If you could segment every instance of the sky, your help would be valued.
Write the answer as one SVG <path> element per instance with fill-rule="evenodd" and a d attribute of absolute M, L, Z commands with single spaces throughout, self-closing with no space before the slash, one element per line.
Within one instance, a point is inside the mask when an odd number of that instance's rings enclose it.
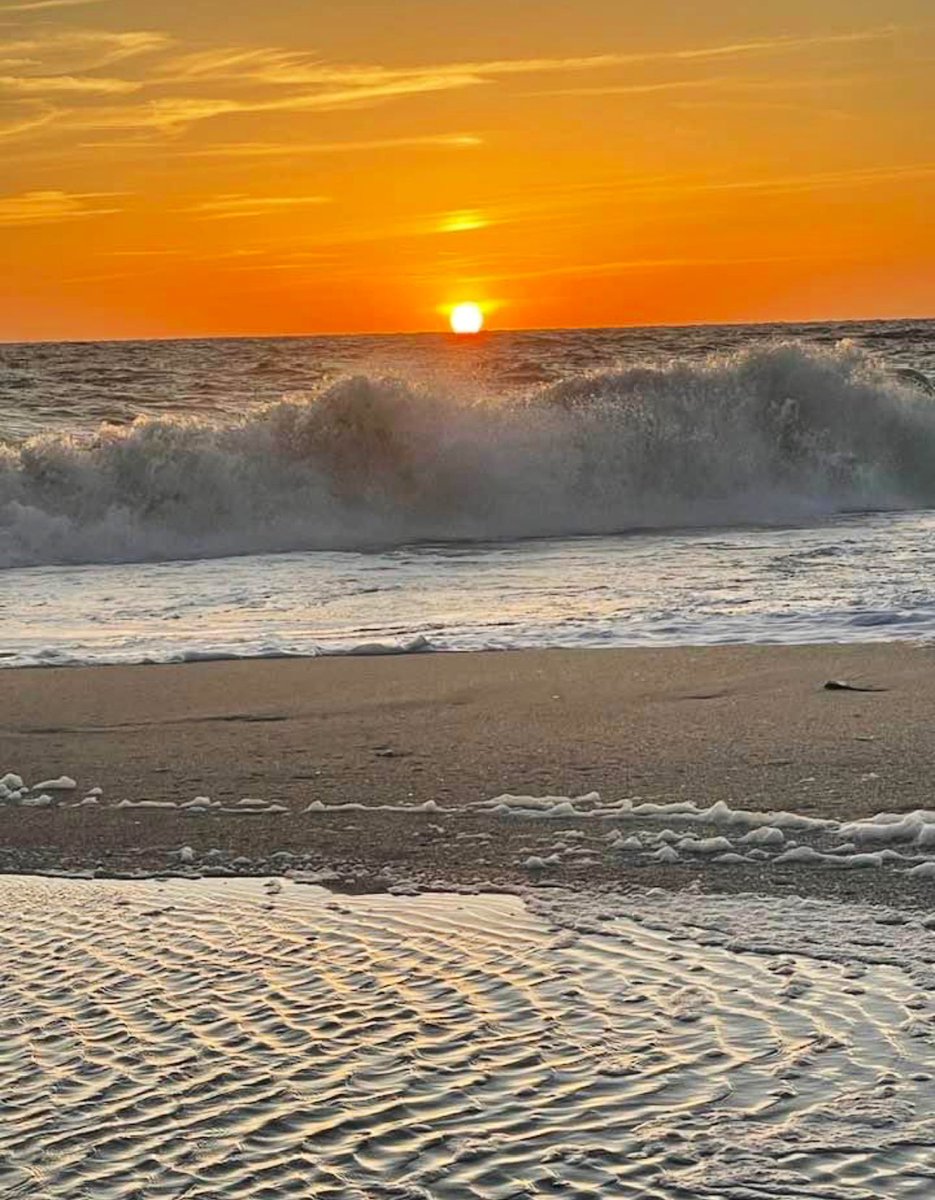
<path fill-rule="evenodd" d="M 493 328 L 602 326 L 935 315 L 935 6 L 931 0 L 489 0 L 183 0 L 0 0 L 0 340 L 300 334 L 441 329 L 450 305 L 475 300 Z"/>

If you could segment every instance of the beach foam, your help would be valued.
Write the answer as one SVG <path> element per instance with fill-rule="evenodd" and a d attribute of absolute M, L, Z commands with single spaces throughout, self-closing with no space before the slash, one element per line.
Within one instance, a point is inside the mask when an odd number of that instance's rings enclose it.
<path fill-rule="evenodd" d="M 766 864 L 835 870 L 893 869 L 921 884 L 935 872 L 935 809 L 904 813 L 882 812 L 862 820 L 844 821 L 794 812 L 734 808 L 722 801 L 703 807 L 689 801 L 643 801 L 636 796 L 606 802 L 597 791 L 575 797 L 502 794 L 483 801 L 442 806 L 433 798 L 416 804 L 311 801 L 295 814 L 308 820 L 318 816 L 351 814 L 365 818 L 368 814 L 443 815 L 454 819 L 480 815 L 531 825 L 538 844 L 516 865 L 540 873 L 571 867 L 580 873 L 600 858 L 639 863 L 681 864 L 708 869 Z M 205 796 L 161 800 L 107 797 L 101 787 L 78 789 L 76 781 L 67 775 L 31 787 L 12 771 L 0 779 L 0 805 L 40 808 L 60 807 L 172 812 L 189 817 L 242 818 L 290 815 L 290 807 L 265 797 L 244 797 L 228 803 Z M 553 821 L 578 820 L 599 828 L 614 823 L 609 832 L 590 835 L 594 846 L 586 851 L 574 843 L 587 836 L 575 828 L 553 831 Z M 221 863 L 211 863 L 208 869 L 227 870 Z"/>

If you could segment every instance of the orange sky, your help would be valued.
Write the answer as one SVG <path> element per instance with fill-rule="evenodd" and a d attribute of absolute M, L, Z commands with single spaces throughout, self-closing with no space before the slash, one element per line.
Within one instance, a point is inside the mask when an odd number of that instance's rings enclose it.
<path fill-rule="evenodd" d="M 485 303 L 491 327 L 608 325 L 934 314 L 935 305 L 935 7 L 927 0 L 475 0 L 468 4 L 407 0 L 0 0 L 0 340 L 441 329 L 444 306 L 466 299 Z"/>

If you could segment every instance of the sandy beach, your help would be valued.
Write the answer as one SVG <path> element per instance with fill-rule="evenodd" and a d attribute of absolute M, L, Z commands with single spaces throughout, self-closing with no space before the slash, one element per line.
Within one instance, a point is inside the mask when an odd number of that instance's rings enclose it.
<path fill-rule="evenodd" d="M 921 0 L 745 4 L 339 2 L 215 5 L 0 0 L 3 175 L 0 216 L 0 1200 L 935 1200 L 935 224 L 935 177 L 924 115 L 935 112 L 935 24 Z"/>
<path fill-rule="evenodd" d="M 873 914 L 790 901 L 766 907 L 727 903 L 692 912 L 693 927 L 657 903 L 652 922 L 641 904 L 570 908 L 559 899 L 529 905 L 509 896 L 334 897 L 320 888 L 255 881 L 85 882 L 0 878 L 0 955 L 17 965 L 6 978 L 0 1070 L 6 1119 L 0 1125 L 0 1192 L 11 1197 L 155 1194 L 211 1200 L 219 1196 L 482 1200 L 555 1196 L 752 1196 L 919 1197 L 930 1174 L 935 1128 L 931 1113 L 930 995 L 925 988 L 927 934 L 917 920 L 866 936 Z M 728 950 L 722 940 L 739 923 L 745 933 Z"/>
<path fill-rule="evenodd" d="M 0 674 L 1 764 L 32 782 L 68 775 L 77 782 L 76 796 L 100 786 L 108 803 L 99 808 L 0 806 L 0 834 L 6 870 L 66 868 L 117 871 L 159 865 L 181 844 L 247 859 L 262 873 L 275 853 L 304 854 L 316 868 L 354 866 L 361 887 L 379 886 L 384 868 L 418 868 L 421 880 L 504 881 L 516 876 L 518 862 L 553 832 L 534 822 L 505 821 L 475 807 L 503 793 L 570 796 L 597 791 L 604 800 L 729 806 L 847 821 L 883 812 L 907 812 L 929 806 L 935 693 L 931 648 L 897 645 L 527 652 L 6 671 Z M 181 804 L 201 794 L 230 806 L 250 796 L 277 810 L 227 820 L 160 808 L 114 809 L 119 801 Z M 802 869 L 738 868 L 714 874 L 738 887 L 794 889 Z M 866 872 L 812 872 L 846 895 L 862 894 Z M 683 864 L 653 864 L 653 878 L 679 887 L 689 877 Z M 626 869 L 602 859 L 587 870 L 591 882 L 620 880 Z M 826 690 L 829 679 L 878 691 Z M 430 820 L 418 805 L 439 805 Z M 351 804 L 373 809 L 366 813 L 336 807 Z M 466 854 L 472 836 L 485 843 Z"/>

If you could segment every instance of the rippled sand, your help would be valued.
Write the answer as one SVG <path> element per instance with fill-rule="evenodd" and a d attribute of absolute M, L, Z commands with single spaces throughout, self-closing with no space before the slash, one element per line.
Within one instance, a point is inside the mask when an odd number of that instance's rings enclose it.
<path fill-rule="evenodd" d="M 737 953 L 627 919 L 606 920 L 601 935 L 562 928 L 507 896 L 340 897 L 295 884 L 110 882 L 0 878 L 0 1197 L 125 1200 L 287 1197 L 402 1198 L 583 1196 L 765 1200 L 798 1196 L 837 1200 L 931 1196 L 935 1190 L 935 1120 L 930 1116 L 935 1048 L 929 996 L 898 964 L 858 966 L 774 953 Z"/>

